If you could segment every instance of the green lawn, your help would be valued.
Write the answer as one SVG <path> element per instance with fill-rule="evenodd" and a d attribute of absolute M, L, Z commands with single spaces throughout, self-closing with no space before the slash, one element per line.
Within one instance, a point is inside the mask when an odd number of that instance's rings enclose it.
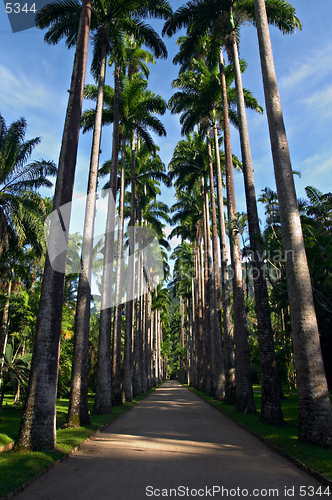
<path fill-rule="evenodd" d="M 18 452 L 8 451 L 0 453 L 0 499 L 12 491 L 31 479 L 93 434 L 102 426 L 110 422 L 134 406 L 140 400 L 148 395 L 154 388 L 139 397 L 138 397 L 131 403 L 125 402 L 121 407 L 114 407 L 112 414 L 93 416 L 91 418 L 91 425 L 74 429 L 72 428 L 61 428 L 66 421 L 68 405 L 68 399 L 62 399 L 57 401 L 57 437 L 56 450 L 48 452 Z M 0 426 L 0 446 L 10 443 L 16 438 L 19 428 L 22 411 L 22 406 L 13 405 L 12 400 L 12 396 L 5 397 Z M 94 395 L 89 395 L 89 409 L 92 410 L 94 399 Z"/>
<path fill-rule="evenodd" d="M 242 412 L 236 411 L 234 406 L 227 405 L 220 401 L 215 400 L 201 392 L 189 387 L 194 392 L 218 409 L 249 428 L 257 434 L 302 462 L 309 468 L 318 472 L 332 481 L 332 450 L 316 446 L 303 443 L 298 440 L 298 417 L 297 394 L 287 395 L 281 402 L 284 419 L 286 423 L 286 427 L 279 427 L 260 423 L 259 412 L 261 405 L 260 386 L 254 386 L 254 396 L 257 410 L 257 414 L 243 414 Z"/>

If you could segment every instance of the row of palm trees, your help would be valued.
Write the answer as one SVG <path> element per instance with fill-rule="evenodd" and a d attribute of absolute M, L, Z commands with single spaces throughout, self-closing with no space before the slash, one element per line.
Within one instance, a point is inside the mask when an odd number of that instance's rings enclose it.
<path fill-rule="evenodd" d="M 210 164 L 210 186 L 212 217 L 212 237 L 213 259 L 209 247 L 210 234 L 205 231 L 211 219 L 207 214 L 209 202 L 204 203 L 205 177 L 200 180 L 202 192 L 202 216 L 196 223 L 197 235 L 190 238 L 199 256 L 201 234 L 203 228 L 205 264 L 198 270 L 200 259 L 196 258 L 197 315 L 193 317 L 197 323 L 197 336 L 193 335 L 188 345 L 196 344 L 197 386 L 202 386 L 202 365 L 210 363 L 214 380 L 219 375 L 213 358 L 218 349 L 220 330 L 218 326 L 213 335 L 211 308 L 213 287 L 216 300 L 213 313 L 217 314 L 215 324 L 220 325 L 219 272 L 212 274 L 211 261 L 218 271 L 216 236 L 216 222 L 210 134 L 215 138 L 216 170 L 219 210 L 222 219 L 223 213 L 218 138 L 211 128 L 210 116 L 217 117 L 217 105 L 207 99 L 213 92 L 206 92 L 203 71 L 185 72 L 188 68 L 193 69 L 192 57 L 197 59 L 196 65 L 202 66 L 202 58 L 213 70 L 218 60 L 222 100 L 220 125 L 223 131 L 229 236 L 232 272 L 234 323 L 236 408 L 246 412 L 255 412 L 250 376 L 250 364 L 245 303 L 243 294 L 241 257 L 235 217 L 236 211 L 233 178 L 233 165 L 229 127 L 230 118 L 229 101 L 222 48 L 226 48 L 234 71 L 237 108 L 248 219 L 252 264 L 255 271 L 254 287 L 262 382 L 262 398 L 261 419 L 265 422 L 283 425 L 274 355 L 273 336 L 265 275 L 263 265 L 262 241 L 258 217 L 249 139 L 238 49 L 239 28 L 243 20 L 257 25 L 264 87 L 278 195 L 283 207 L 280 212 L 285 250 L 292 257 L 287 260 L 287 275 L 296 366 L 299 388 L 299 438 L 323 444 L 331 443 L 331 408 L 319 343 L 319 336 L 301 227 L 288 148 L 274 68 L 268 24 L 273 23 L 286 34 L 301 26 L 292 6 L 284 2 L 266 1 L 245 2 L 228 0 L 222 1 L 197 0 L 180 7 L 166 23 L 163 32 L 172 35 L 181 27 L 187 27 L 187 37 L 182 40 L 181 48 L 176 60 L 182 63 L 181 75 L 176 83 L 183 88 L 183 95 L 176 94 L 173 98 L 173 110 L 182 111 L 183 133 L 197 125 L 200 135 L 206 134 L 207 156 L 206 165 Z M 229 324 L 224 316 L 224 345 L 228 346 Z M 221 249 L 225 246 L 225 238 L 220 220 L 219 227 Z M 312 347 L 317 361 L 316 368 L 312 363 Z M 213 390 L 216 396 L 220 396 L 216 380 Z M 178 167 L 178 156 L 176 151 L 172 161 Z M 202 272 L 206 273 L 205 282 L 199 283 Z M 205 327 L 210 318 L 210 328 L 201 327 L 205 316 Z M 205 283 L 205 309 L 203 294 L 200 290 Z M 186 170 L 186 158 L 179 169 Z M 212 275 L 215 281 L 212 289 L 209 283 Z M 192 189 L 189 181 L 184 183 L 188 190 Z M 184 188 L 177 179 L 179 191 Z M 230 359 L 230 354 L 226 352 L 225 360 Z M 228 303 L 225 298 L 224 315 Z M 194 85 L 193 78 L 198 80 L 198 85 Z M 209 102 L 208 110 L 203 108 Z"/>
<path fill-rule="evenodd" d="M 123 250 L 121 237 L 116 247 L 114 240 L 115 201 L 117 193 L 119 153 L 121 144 L 120 217 L 125 215 L 125 164 L 128 144 L 131 174 L 130 227 L 138 220 L 141 226 L 147 222 L 148 202 L 145 215 L 143 209 L 148 187 L 136 190 L 139 156 L 147 147 L 149 162 L 160 164 L 147 129 L 152 127 L 161 135 L 165 133 L 161 124 L 152 114 L 165 112 L 165 103 L 147 90 L 144 78 L 137 72 L 142 66 L 141 43 L 152 50 L 155 57 L 166 56 L 166 47 L 155 31 L 143 21 L 148 17 L 159 17 L 166 20 L 163 32 L 170 36 L 183 26 L 188 30 L 176 59 L 183 66 L 174 85 L 180 89 L 170 101 L 172 112 L 182 112 L 183 133 L 194 133 L 176 147 L 170 168 L 176 183 L 179 212 L 174 217 L 186 256 L 190 255 L 185 240 L 193 241 L 192 256 L 196 279 L 185 287 L 185 296 L 191 295 L 191 333 L 188 339 L 188 363 L 194 384 L 219 398 L 235 398 L 236 407 L 243 412 L 255 412 L 250 375 L 250 363 L 240 248 L 235 222 L 236 206 L 233 178 L 233 159 L 230 136 L 230 119 L 239 126 L 252 257 L 257 276 L 254 283 L 262 378 L 262 421 L 283 425 L 274 359 L 273 340 L 266 283 L 262 270 L 262 251 L 245 110 L 246 105 L 260 111 L 259 103 L 242 87 L 241 72 L 244 68 L 238 56 L 239 27 L 243 21 L 257 25 L 266 104 L 280 208 L 284 247 L 292 259 L 287 260 L 287 276 L 299 395 L 299 435 L 302 440 L 323 444 L 330 443 L 332 425 L 330 403 L 319 344 L 319 337 L 286 137 L 273 62 L 268 23 L 276 24 L 285 34 L 301 26 L 292 6 L 280 0 L 192 0 L 173 13 L 168 1 L 132 0 L 105 2 L 84 0 L 81 6 L 77 1 L 57 2 L 42 9 L 37 16 L 38 27 L 47 28 L 46 41 L 56 43 L 64 36 L 68 46 L 76 45 L 72 79 L 58 169 L 53 208 L 57 212 L 72 199 L 86 66 L 89 34 L 92 33 L 93 51 L 92 70 L 99 87 L 86 89 L 87 95 L 96 99 L 96 110 L 85 115 L 83 123 L 87 129 L 93 124 L 94 132 L 90 166 L 85 230 L 83 239 L 82 266 L 77 304 L 69 424 L 75 425 L 88 422 L 87 399 L 87 356 L 90 298 L 91 248 L 101 131 L 101 123 L 113 121 L 113 139 L 108 188 L 111 192 L 105 236 L 102 306 L 100 321 L 95 413 L 109 412 L 112 405 L 112 383 L 116 402 L 120 403 L 119 369 L 122 307 L 115 307 L 113 342 L 113 367 L 111 363 L 112 308 L 108 307 L 107 289 L 119 293 L 118 283 L 110 272 L 116 251 L 119 264 Z M 55 443 L 55 409 L 62 308 L 65 274 L 54 270 L 46 256 L 27 400 L 17 444 L 23 448 L 52 449 Z M 151 316 L 149 292 L 143 300 L 127 302 L 122 387 L 127 399 L 149 386 L 152 347 L 156 380 L 163 369 L 160 359 L 162 318 L 158 310 Z M 222 166 L 223 156 L 225 166 L 228 230 L 231 257 L 234 322 L 233 331 L 226 249 L 226 229 L 224 220 Z M 142 280 L 143 266 L 132 257 L 128 275 L 128 286 L 134 296 L 135 276 Z M 114 89 L 104 86 L 108 56 L 114 65 Z M 133 256 L 139 241 L 135 242 L 135 231 L 129 231 L 129 255 Z M 227 50 L 233 68 L 225 67 L 223 48 Z M 219 131 L 223 132 L 224 156 L 219 152 Z M 196 216 L 188 220 L 185 213 L 195 205 Z M 197 177 L 188 172 L 188 164 L 198 170 Z M 236 96 L 228 83 L 235 79 Z M 70 212 L 62 223 L 68 228 Z M 221 267 L 221 283 L 219 275 L 219 244 Z M 148 317 L 155 326 L 152 335 Z M 165 295 L 159 287 L 156 297 Z M 215 183 L 217 188 L 217 204 L 214 195 Z M 56 234 L 56 228 L 51 226 L 51 234 Z M 116 277 L 122 275 L 118 266 Z"/>
<path fill-rule="evenodd" d="M 36 16 L 39 27 L 50 27 L 45 39 L 50 43 L 57 43 L 60 38 L 65 37 L 68 47 L 76 43 L 76 51 L 66 124 L 70 123 L 68 130 L 65 126 L 53 207 L 56 211 L 60 206 L 71 201 L 79 127 L 81 123 L 81 114 L 87 47 L 89 31 L 93 34 L 93 55 L 92 70 L 99 82 L 88 190 L 90 203 L 86 213 L 86 226 L 83 239 L 83 269 L 80 280 L 75 330 L 71 400 L 69 412 L 69 423 L 75 425 L 88 422 L 87 399 L 87 355 L 90 300 L 89 280 L 94 211 L 105 82 L 106 61 L 109 54 L 114 64 L 113 141 L 109 188 L 111 192 L 105 236 L 103 286 L 104 290 L 113 288 L 107 273 L 112 267 L 114 247 L 114 209 L 117 190 L 120 125 L 123 148 L 129 139 L 131 154 L 131 227 L 135 222 L 135 174 L 137 142 L 147 139 L 147 146 L 152 146 L 147 129 L 152 126 L 161 134 L 165 132 L 156 118 L 148 117 L 149 112 L 160 112 L 164 106 L 159 97 L 145 92 L 145 103 L 140 102 L 137 110 L 130 109 L 132 113 L 141 112 L 141 116 L 131 117 L 120 113 L 121 77 L 125 73 L 127 57 L 124 34 L 144 43 L 153 50 L 156 57 L 167 55 L 165 46 L 155 31 L 142 20 L 147 17 L 167 17 L 171 11 L 168 2 L 135 1 L 109 3 L 83 3 L 80 10 L 78 2 L 49 4 Z M 17 443 L 19 447 L 38 449 L 55 447 L 55 406 L 59 344 L 61 329 L 61 312 L 63 297 L 64 273 L 55 272 L 47 258 L 45 268 L 29 386 L 29 393 Z M 111 411 L 111 322 L 112 308 L 102 305 L 99 334 L 97 385 L 94 410 L 97 414 Z M 124 359 L 124 383 L 127 399 L 132 397 L 131 373 L 133 369 L 132 342 L 134 319 L 134 306 L 132 301 L 127 304 L 126 319 L 126 337 Z M 136 70 L 134 62 L 127 72 L 133 97 L 147 85 L 135 74 Z M 130 253 L 135 249 L 134 230 L 129 239 Z M 69 138 L 70 142 L 70 159 L 65 156 Z M 134 287 L 134 269 L 131 269 L 131 282 Z M 160 322 L 156 321 L 156 331 L 160 331 Z M 135 140 L 136 130 L 140 133 L 139 140 Z M 101 300 L 107 300 L 105 292 Z M 64 220 L 65 228 L 70 221 Z M 114 352 L 119 353 L 118 349 L 114 345 Z M 124 190 L 119 197 L 123 200 Z M 75 88 L 79 81 L 80 89 Z M 118 340 L 118 334 L 113 337 Z"/>

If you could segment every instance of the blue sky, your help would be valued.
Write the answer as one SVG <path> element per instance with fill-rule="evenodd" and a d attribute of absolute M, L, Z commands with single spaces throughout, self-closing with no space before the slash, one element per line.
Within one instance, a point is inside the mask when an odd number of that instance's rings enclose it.
<path fill-rule="evenodd" d="M 292 35 L 283 36 L 276 28 L 270 28 L 277 74 L 291 154 L 293 169 L 301 172 L 301 178 L 295 177 L 298 197 L 305 197 L 304 187 L 311 184 L 324 192 L 331 191 L 332 153 L 332 3 L 321 0 L 293 0 L 293 4 L 304 28 Z M 58 46 L 50 46 L 43 42 L 44 32 L 35 28 L 12 34 L 4 4 L 0 2 L 0 111 L 8 125 L 23 115 L 28 123 L 27 138 L 42 136 L 42 141 L 35 151 L 34 158 L 58 160 L 74 55 L 74 49 L 68 50 L 62 41 Z M 249 110 L 248 119 L 257 194 L 266 186 L 275 188 L 266 115 L 260 116 Z M 244 26 L 241 33 L 240 56 L 247 61 L 248 67 L 243 77 L 244 86 L 252 91 L 264 108 L 264 98 L 260 68 L 256 29 L 250 26 Z M 169 59 L 157 61 L 157 66 L 151 66 L 150 89 L 168 99 L 172 94 L 171 81 L 177 77 L 178 68 L 171 63 L 176 50 L 176 36 L 171 39 L 165 39 L 169 53 Z M 81 135 L 79 146 L 75 190 L 76 196 L 85 194 L 92 134 Z M 162 119 L 168 134 L 166 139 L 158 139 L 161 156 L 166 165 L 170 161 L 174 147 L 181 138 L 178 117 L 167 114 Z M 111 151 L 111 128 L 103 130 L 101 163 L 109 158 Z M 238 211 L 245 211 L 243 179 L 240 173 L 235 175 Z M 233 129 L 232 136 L 233 152 L 240 157 L 238 133 Z M 162 200 L 172 205 L 174 191 L 163 188 Z M 176 9 L 184 2 L 172 0 L 172 7 Z M 85 83 L 94 83 L 88 69 Z M 160 32 L 163 23 L 153 21 L 153 25 Z M 108 69 L 108 83 L 112 86 L 112 70 Z"/>

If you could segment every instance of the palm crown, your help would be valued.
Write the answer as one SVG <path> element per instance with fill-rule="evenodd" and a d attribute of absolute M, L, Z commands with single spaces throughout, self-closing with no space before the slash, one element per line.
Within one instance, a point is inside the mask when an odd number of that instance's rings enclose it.
<path fill-rule="evenodd" d="M 36 191 L 39 187 L 52 187 L 52 182 L 46 177 L 56 175 L 57 169 L 53 161 L 40 160 L 27 163 L 34 149 L 41 141 L 40 136 L 26 141 L 25 136 L 27 124 L 25 119 L 21 118 L 7 127 L 4 119 L 0 114 L 0 251 L 6 248 L 9 243 L 21 244 L 25 241 L 35 245 L 40 252 L 44 239 L 43 234 L 42 217 L 44 206 L 42 198 Z"/>

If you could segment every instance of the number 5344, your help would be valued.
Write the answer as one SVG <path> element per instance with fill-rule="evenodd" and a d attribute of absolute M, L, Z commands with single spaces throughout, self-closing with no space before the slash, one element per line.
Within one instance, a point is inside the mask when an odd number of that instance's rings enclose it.
<path fill-rule="evenodd" d="M 27 3 L 26 3 L 21 7 L 21 3 L 6 3 L 6 13 L 8 14 L 15 13 L 13 14 L 18 14 L 22 12 L 26 13 L 31 12 L 36 13 L 36 8 L 34 2 L 29 8 Z"/>

